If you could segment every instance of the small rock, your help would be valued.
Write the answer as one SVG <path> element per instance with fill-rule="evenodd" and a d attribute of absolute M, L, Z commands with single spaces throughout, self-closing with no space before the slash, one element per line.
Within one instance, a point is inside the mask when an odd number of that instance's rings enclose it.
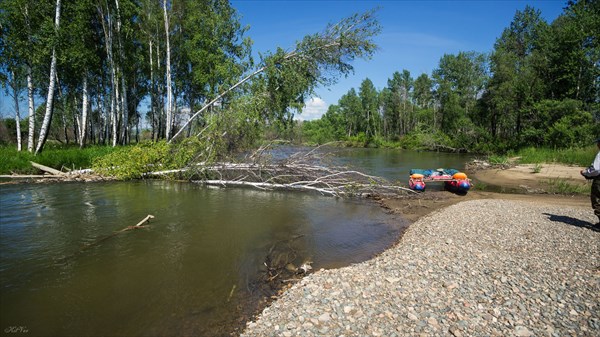
<path fill-rule="evenodd" d="M 462 333 L 458 327 L 453 325 L 449 328 L 449 332 L 454 336 L 457 337 L 461 337 L 463 336 Z"/>
<path fill-rule="evenodd" d="M 521 337 L 528 337 L 533 335 L 533 334 L 528 328 L 521 326 L 517 326 L 515 330 L 515 335 Z"/>
<path fill-rule="evenodd" d="M 321 322 L 326 322 L 330 320 L 331 318 L 329 313 L 325 313 L 323 314 L 317 318 Z"/>

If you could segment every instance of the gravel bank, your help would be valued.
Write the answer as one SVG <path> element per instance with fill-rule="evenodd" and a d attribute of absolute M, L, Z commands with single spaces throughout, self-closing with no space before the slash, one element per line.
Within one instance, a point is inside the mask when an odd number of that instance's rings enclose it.
<path fill-rule="evenodd" d="M 600 233 L 590 228 L 596 219 L 590 208 L 560 207 L 533 203 L 498 200 L 474 200 L 460 203 L 430 214 L 411 225 L 398 245 L 369 261 L 336 270 L 321 270 L 304 278 L 263 311 L 255 322 L 249 322 L 242 336 L 453 336 L 600 336 Z"/>

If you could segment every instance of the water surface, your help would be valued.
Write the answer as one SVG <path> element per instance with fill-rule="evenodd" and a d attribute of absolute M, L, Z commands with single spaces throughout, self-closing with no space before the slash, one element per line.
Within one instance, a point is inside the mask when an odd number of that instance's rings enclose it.
<path fill-rule="evenodd" d="M 269 192 L 247 189 L 211 189 L 189 183 L 157 181 L 114 183 L 23 185 L 5 185 L 0 188 L 0 314 L 1 329 L 5 335 L 10 327 L 25 327 L 29 335 L 42 336 L 227 335 L 265 294 L 257 283 L 265 273 L 264 261 L 284 258 L 297 265 L 310 259 L 315 269 L 336 267 L 366 260 L 392 244 L 398 238 L 403 222 L 384 214 L 376 204 L 357 200 L 346 200 L 305 193 Z M 148 227 L 110 236 L 114 232 L 137 223 L 148 214 L 156 216 Z"/>

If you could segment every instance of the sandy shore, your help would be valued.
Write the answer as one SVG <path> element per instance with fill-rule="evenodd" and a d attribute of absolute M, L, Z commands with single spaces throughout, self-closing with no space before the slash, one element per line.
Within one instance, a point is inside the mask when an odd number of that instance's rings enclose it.
<path fill-rule="evenodd" d="M 529 190 L 537 190 L 544 187 L 547 181 L 559 179 L 564 180 L 575 185 L 585 185 L 590 183 L 579 174 L 582 167 L 571 166 L 558 164 L 543 164 L 539 166 L 539 172 L 536 172 L 536 165 L 532 164 L 522 164 L 506 169 L 493 169 L 481 170 L 472 174 L 472 178 L 490 185 L 499 185 L 509 188 L 515 188 Z"/>

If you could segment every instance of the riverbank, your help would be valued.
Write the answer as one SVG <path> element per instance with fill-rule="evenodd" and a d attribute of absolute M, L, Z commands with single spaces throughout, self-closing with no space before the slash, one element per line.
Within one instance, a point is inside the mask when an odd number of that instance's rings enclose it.
<path fill-rule="evenodd" d="M 595 336 L 600 331 L 600 233 L 590 227 L 596 220 L 590 209 L 576 204 L 561 206 L 538 201 L 482 199 L 465 201 L 431 213 L 411 225 L 398 244 L 374 259 L 344 268 L 319 271 L 307 277 L 286 292 L 260 315 L 256 322 L 248 323 L 243 336 L 342 335 L 352 336 L 435 335 L 495 335 L 499 336 L 566 335 Z"/>
<path fill-rule="evenodd" d="M 592 212 L 587 195 L 568 196 L 544 194 L 508 194 L 474 191 L 462 196 L 442 191 L 429 191 L 415 197 L 379 200 L 384 208 L 414 222 L 395 246 L 371 260 L 340 269 L 322 270 L 310 275 L 287 291 L 260 314 L 254 322 L 249 322 L 242 336 L 296 336 L 338 335 L 355 336 L 450 335 L 458 336 L 485 335 L 505 336 L 564 335 L 596 336 L 600 332 L 600 232 L 592 226 L 597 220 Z M 547 165 L 547 170 L 528 181 L 531 186 L 541 186 L 543 179 L 557 175 Z M 521 181 L 500 175 L 494 177 L 494 182 L 514 186 L 523 185 Z M 476 179 L 490 175 L 491 170 L 477 172 Z M 580 177 L 572 174 L 563 178 L 577 182 Z M 517 178 L 513 170 L 505 172 L 511 178 Z M 578 168 L 568 167 L 569 172 Z"/>

